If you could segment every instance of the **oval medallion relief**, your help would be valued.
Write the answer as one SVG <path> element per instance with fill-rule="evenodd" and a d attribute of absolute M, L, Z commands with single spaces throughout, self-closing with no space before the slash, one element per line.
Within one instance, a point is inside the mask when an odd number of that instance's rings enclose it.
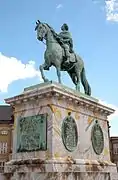
<path fill-rule="evenodd" d="M 102 129 L 99 124 L 97 120 L 96 119 L 95 123 L 92 128 L 91 135 L 92 145 L 94 150 L 96 154 L 100 155 L 102 152 L 104 148 L 104 138 Z"/>
<path fill-rule="evenodd" d="M 75 121 L 73 117 L 72 116 L 68 116 L 63 120 L 62 127 L 62 137 L 63 143 L 66 149 L 71 152 L 75 150 L 77 146 L 78 140 L 78 135 L 77 126 Z"/>

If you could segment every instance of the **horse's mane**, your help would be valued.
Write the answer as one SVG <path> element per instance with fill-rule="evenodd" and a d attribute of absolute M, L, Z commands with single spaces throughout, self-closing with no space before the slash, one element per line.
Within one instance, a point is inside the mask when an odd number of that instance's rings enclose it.
<path fill-rule="evenodd" d="M 48 26 L 48 27 L 51 31 L 54 36 L 55 38 L 57 34 L 55 31 L 51 26 L 46 23 L 44 24 Z"/>

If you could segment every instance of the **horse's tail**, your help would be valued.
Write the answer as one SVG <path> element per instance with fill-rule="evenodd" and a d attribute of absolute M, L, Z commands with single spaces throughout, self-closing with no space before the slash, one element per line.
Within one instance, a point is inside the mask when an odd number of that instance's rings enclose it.
<path fill-rule="evenodd" d="M 85 69 L 84 66 L 81 72 L 81 81 L 85 91 L 85 94 L 89 95 L 90 97 L 91 93 L 91 88 L 87 80 L 85 72 Z"/>

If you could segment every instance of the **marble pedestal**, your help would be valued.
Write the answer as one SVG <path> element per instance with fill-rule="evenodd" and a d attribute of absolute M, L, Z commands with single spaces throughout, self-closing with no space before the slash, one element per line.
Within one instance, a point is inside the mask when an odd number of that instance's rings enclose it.
<path fill-rule="evenodd" d="M 6 176 L 10 180 L 80 180 L 103 180 L 103 179 L 107 180 L 112 179 L 112 175 L 116 172 L 116 165 L 111 162 L 110 159 L 108 125 L 107 117 L 114 112 L 114 110 L 100 104 L 97 99 L 93 98 L 77 92 L 67 87 L 58 84 L 53 82 L 44 83 L 24 89 L 23 93 L 19 95 L 5 100 L 7 103 L 12 105 L 15 109 L 14 115 L 15 117 L 13 137 L 13 150 L 12 159 L 6 164 L 5 169 Z M 24 118 L 31 117 L 39 117 L 44 115 L 45 119 L 43 129 L 40 124 L 39 127 L 40 134 L 43 139 L 39 146 L 39 150 L 36 147 L 34 135 L 37 131 L 34 130 L 34 134 L 27 134 L 23 133 L 21 138 L 20 134 L 19 129 L 24 128 L 25 130 L 28 126 L 25 121 L 19 126 L 19 121 Z M 27 137 L 27 147 L 22 144 L 27 135 L 29 138 L 29 143 Z M 29 123 L 30 124 L 32 120 L 30 118 Z M 34 150 L 33 148 L 33 144 L 35 144 Z M 32 128 L 33 126 L 37 129 L 33 123 Z M 28 152 L 25 148 L 24 147 L 28 148 Z M 41 124 L 42 121 L 39 120 Z"/>

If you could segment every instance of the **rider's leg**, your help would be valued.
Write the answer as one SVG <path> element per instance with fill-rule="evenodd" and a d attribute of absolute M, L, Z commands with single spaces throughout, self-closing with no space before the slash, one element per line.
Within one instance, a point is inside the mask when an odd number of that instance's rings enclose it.
<path fill-rule="evenodd" d="M 67 45 L 64 46 L 66 57 L 67 58 L 65 62 L 68 63 L 70 62 L 70 58 L 69 47 L 68 49 Z"/>

